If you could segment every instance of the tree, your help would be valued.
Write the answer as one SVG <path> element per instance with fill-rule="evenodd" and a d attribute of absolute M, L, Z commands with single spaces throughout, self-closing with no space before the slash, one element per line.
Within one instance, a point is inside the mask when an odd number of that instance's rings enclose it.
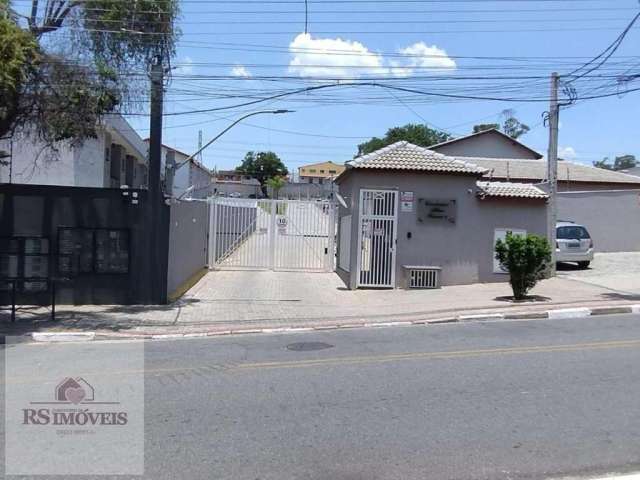
<path fill-rule="evenodd" d="M 0 0 L 0 8 L 5 9 L 0 26 L 0 93 L 2 100 L 0 111 L 0 136 L 8 136 L 23 131 L 30 134 L 34 133 L 50 147 L 62 140 L 77 142 L 96 135 L 96 125 L 104 115 L 115 110 L 118 106 L 141 109 L 139 98 L 147 88 L 147 79 L 135 72 L 146 69 L 151 59 L 160 56 L 167 65 L 174 53 L 178 33 L 173 25 L 178 12 L 177 0 L 137 0 L 133 2 L 105 0 L 48 0 L 44 5 L 38 0 L 31 0 L 31 11 L 24 29 L 15 19 L 6 0 Z M 74 38 L 70 41 L 61 35 L 46 36 L 58 30 Z M 10 63 L 5 62 L 5 54 L 11 59 Z"/>
<path fill-rule="evenodd" d="M 396 142 L 403 140 L 419 146 L 428 147 L 443 142 L 452 138 L 448 133 L 433 129 L 421 124 L 408 124 L 403 126 L 388 129 L 383 138 L 374 137 L 368 141 L 358 145 L 358 152 L 356 157 L 367 154 Z"/>
<path fill-rule="evenodd" d="M 285 186 L 286 182 L 283 177 L 273 177 L 266 180 L 266 185 L 271 189 L 273 197 L 277 199 L 279 195 L 279 191 Z"/>
<path fill-rule="evenodd" d="M 519 121 L 515 116 L 515 111 L 512 109 L 507 109 L 502 112 L 502 115 L 504 119 L 502 126 L 503 132 L 512 138 L 517 139 L 524 134 L 525 134 L 530 130 L 529 126 Z"/>
<path fill-rule="evenodd" d="M 288 171 L 286 167 L 280 159 L 275 153 L 270 151 L 266 152 L 257 152 L 250 151 L 245 156 L 240 166 L 236 167 L 236 172 L 251 176 L 259 181 L 263 194 L 267 196 L 265 184 L 268 180 L 274 177 L 283 177 L 287 175 Z"/>
<path fill-rule="evenodd" d="M 521 300 L 525 298 L 528 291 L 533 288 L 539 279 L 543 278 L 546 269 L 551 259 L 551 249 L 546 238 L 531 234 L 523 235 L 513 235 L 509 232 L 504 241 L 499 239 L 496 243 L 495 248 L 496 253 L 495 257 L 510 274 L 510 282 L 515 300 Z"/>
<path fill-rule="evenodd" d="M 502 124 L 496 123 L 482 124 L 474 125 L 473 129 L 473 133 L 477 133 L 488 130 L 493 129 L 501 130 L 504 133 L 514 139 L 516 139 L 525 134 L 530 130 L 529 126 L 519 121 L 515 116 L 515 110 L 511 109 L 507 109 L 500 112 L 503 119 Z"/>
<path fill-rule="evenodd" d="M 593 164 L 594 167 L 609 170 L 613 170 L 613 165 L 609 164 L 609 159 L 610 158 L 606 157 L 605 158 L 599 161 L 594 161 Z"/>
<path fill-rule="evenodd" d="M 500 130 L 500 124 L 496 123 L 491 123 L 487 124 L 482 124 L 474 125 L 473 129 L 473 133 L 478 133 L 480 132 L 489 130 L 494 129 Z"/>
<path fill-rule="evenodd" d="M 599 168 L 610 170 L 618 171 L 636 167 L 638 163 L 634 155 L 627 154 L 625 155 L 615 157 L 613 164 L 610 163 L 609 157 L 606 157 L 602 160 L 593 162 L 593 166 Z"/>
<path fill-rule="evenodd" d="M 634 155 L 630 155 L 626 154 L 628 155 L 619 156 L 615 158 L 614 163 L 614 170 L 618 171 L 636 167 L 637 163 L 636 159 Z"/>

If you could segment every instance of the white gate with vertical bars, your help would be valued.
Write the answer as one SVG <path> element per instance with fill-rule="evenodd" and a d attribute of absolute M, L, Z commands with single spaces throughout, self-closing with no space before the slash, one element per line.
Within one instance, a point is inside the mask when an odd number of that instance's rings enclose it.
<path fill-rule="evenodd" d="M 395 270 L 398 200 L 398 192 L 390 190 L 379 190 L 361 189 L 360 193 L 359 214 L 358 257 L 357 287 L 395 287 Z"/>
<path fill-rule="evenodd" d="M 335 256 L 335 205 L 328 201 L 312 201 L 253 199 L 237 199 L 216 197 L 209 200 L 210 210 L 209 267 L 217 269 L 283 270 L 328 272 L 334 270 Z"/>

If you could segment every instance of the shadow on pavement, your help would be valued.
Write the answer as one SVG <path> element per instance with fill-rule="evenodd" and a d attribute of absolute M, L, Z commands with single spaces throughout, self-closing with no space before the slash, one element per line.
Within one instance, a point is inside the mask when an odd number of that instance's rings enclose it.
<path fill-rule="evenodd" d="M 167 305 L 131 305 L 87 306 L 95 310 L 77 310 L 65 309 L 64 305 L 56 306 L 56 320 L 51 320 L 50 307 L 32 306 L 20 306 L 16 308 L 16 323 L 11 323 L 11 311 L 3 308 L 0 312 L 0 335 L 20 335 L 30 332 L 54 329 L 58 331 L 83 331 L 106 330 L 114 332 L 125 331 L 140 327 L 168 327 L 176 325 L 183 307 L 200 302 L 200 299 L 186 298 Z M 170 318 L 163 321 L 140 318 L 138 314 L 154 312 L 169 314 Z"/>
<path fill-rule="evenodd" d="M 542 296 L 538 295 L 528 295 L 523 299 L 519 300 L 515 300 L 513 296 L 501 296 L 493 298 L 496 301 L 507 302 L 515 304 L 531 303 L 536 302 L 547 302 L 552 300 L 551 297 Z"/>

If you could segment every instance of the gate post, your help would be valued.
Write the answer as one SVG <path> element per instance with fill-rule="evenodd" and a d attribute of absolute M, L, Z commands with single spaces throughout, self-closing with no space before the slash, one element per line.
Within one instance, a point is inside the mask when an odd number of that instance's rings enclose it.
<path fill-rule="evenodd" d="M 335 270 L 335 260 L 336 220 L 336 205 L 332 202 L 328 202 L 328 234 L 327 251 L 327 255 L 325 259 L 325 268 L 327 272 L 331 272 Z"/>
<path fill-rule="evenodd" d="M 275 270 L 275 259 L 276 237 L 276 231 L 277 227 L 276 223 L 277 211 L 277 200 L 270 199 L 269 203 L 271 207 L 271 212 L 269 230 L 269 243 L 268 266 L 269 270 Z"/>
<path fill-rule="evenodd" d="M 208 266 L 211 271 L 214 267 L 216 262 L 217 236 L 217 216 L 218 205 L 215 197 L 209 199 L 209 206 L 210 210 L 209 213 L 210 223 L 209 227 L 208 258 Z"/>

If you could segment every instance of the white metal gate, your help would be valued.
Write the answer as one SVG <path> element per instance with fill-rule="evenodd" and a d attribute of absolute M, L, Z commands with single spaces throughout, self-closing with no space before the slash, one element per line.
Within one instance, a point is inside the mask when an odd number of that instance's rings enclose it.
<path fill-rule="evenodd" d="M 210 199 L 209 265 L 213 268 L 222 269 L 325 271 L 333 271 L 335 259 L 335 207 L 333 203 L 326 201 L 269 200 L 240 199 L 218 197 Z"/>
<path fill-rule="evenodd" d="M 389 190 L 375 190 L 361 189 L 360 194 L 358 250 L 358 258 L 357 287 L 395 287 L 395 267 L 397 228 L 398 192 Z"/>

